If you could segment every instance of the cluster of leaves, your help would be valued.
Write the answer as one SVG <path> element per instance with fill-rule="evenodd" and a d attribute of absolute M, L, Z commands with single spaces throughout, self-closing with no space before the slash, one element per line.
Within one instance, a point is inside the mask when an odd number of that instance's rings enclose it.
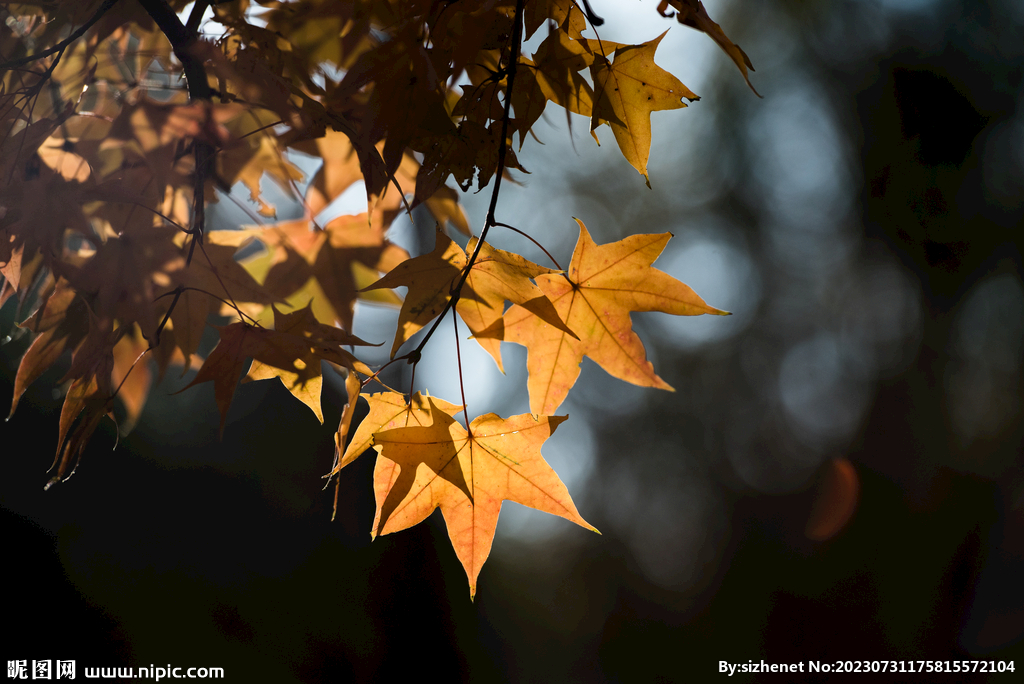
<path fill-rule="evenodd" d="M 503 177 L 522 168 L 516 154 L 549 102 L 590 119 L 591 131 L 607 123 L 626 159 L 647 179 L 651 111 L 679 108 L 697 97 L 653 60 L 660 38 L 635 46 L 597 38 L 598 17 L 572 0 L 328 0 L 197 1 L 183 23 L 183 0 L 38 0 L 4 4 L 0 61 L 0 304 L 14 297 L 25 316 L 20 329 L 34 336 L 16 374 L 12 414 L 27 386 L 70 352 L 52 483 L 68 477 L 104 415 L 135 422 L 154 379 L 174 364 L 199 370 L 189 386 L 212 381 L 222 428 L 238 382 L 277 378 L 323 422 L 321 394 L 324 367 L 345 374 L 347 391 L 331 477 L 371 448 L 376 454 L 374 535 L 406 529 L 440 507 L 473 591 L 491 542 L 502 500 L 514 500 L 586 526 L 560 480 L 540 455 L 541 444 L 566 417 L 554 415 L 577 378 L 585 355 L 613 375 L 638 385 L 671 389 L 654 371 L 630 322 L 631 311 L 662 311 L 679 315 L 719 314 L 688 287 L 652 266 L 670 235 L 638 235 L 597 246 L 583 224 L 568 270 L 545 268 L 487 243 Z M 366 343 L 350 334 L 356 299 L 402 305 L 390 358 L 415 364 L 438 324 L 453 310 L 501 367 L 501 341 L 527 346 L 531 413 L 503 419 L 490 413 L 470 420 L 468 406 L 395 390 L 360 395 L 379 376 L 349 350 Z M 438 220 L 435 250 L 414 258 L 386 237 L 393 219 L 421 204 Z M 665 0 L 657 10 L 714 37 L 746 76 L 749 61 L 695 0 Z M 209 202 L 234 200 L 229 190 L 240 183 L 249 190 L 254 227 L 207 231 L 205 210 Z M 463 250 L 445 231 L 472 233 L 452 182 L 461 188 L 493 186 L 485 227 Z M 260 188 L 265 175 L 304 201 L 305 219 L 279 222 Z M 366 212 L 317 220 L 335 199 L 360 180 L 366 187 Z M 324 162 L 300 194 L 289 149 L 313 155 Z M 216 347 L 202 360 L 199 340 L 222 317 Z M 548 33 L 532 56 L 522 54 L 522 43 L 544 26 Z M 359 395 L 369 412 L 348 440 Z M 219 33 L 206 40 L 196 31 L 207 13 Z M 414 350 L 398 355 L 410 336 L 431 325 Z M 393 290 L 408 287 L 404 302 Z"/>

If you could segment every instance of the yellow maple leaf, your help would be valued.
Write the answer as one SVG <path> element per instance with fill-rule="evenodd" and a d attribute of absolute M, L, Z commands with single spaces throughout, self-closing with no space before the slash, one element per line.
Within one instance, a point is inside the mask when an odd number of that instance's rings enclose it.
<path fill-rule="evenodd" d="M 591 130 L 607 122 L 611 127 L 617 143 L 627 161 L 636 168 L 650 186 L 647 166 L 651 142 L 650 114 L 654 111 L 682 108 L 686 106 L 682 99 L 695 100 L 699 98 L 674 76 L 654 63 L 654 54 L 665 33 L 657 38 L 640 45 L 618 47 L 612 62 L 597 53 L 591 68 L 595 93 Z"/>

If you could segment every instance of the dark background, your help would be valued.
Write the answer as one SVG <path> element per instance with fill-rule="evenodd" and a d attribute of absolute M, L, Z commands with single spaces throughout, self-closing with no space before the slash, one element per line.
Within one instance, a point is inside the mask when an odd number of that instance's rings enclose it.
<path fill-rule="evenodd" d="M 724 55 L 709 51 L 701 102 L 680 113 L 655 115 L 656 126 L 651 192 L 621 160 L 536 173 L 502 199 L 510 205 L 558 173 L 565 201 L 602 243 L 632 232 L 674 231 L 688 255 L 712 254 L 735 279 L 731 300 L 660 264 L 735 316 L 683 339 L 648 315 L 633 317 L 660 374 L 679 390 L 672 394 L 623 386 L 588 362 L 567 411 L 587 424 L 597 446 L 572 491 L 583 515 L 605 534 L 598 538 L 565 524 L 540 537 L 500 532 L 473 604 L 440 520 L 370 543 L 372 460 L 364 458 L 343 473 L 338 521 L 330 523 L 331 493 L 320 490 L 331 460 L 341 397 L 326 384 L 323 428 L 276 383 L 241 387 L 222 443 L 209 386 L 171 396 L 183 383 L 171 377 L 157 388 L 138 427 L 117 445 L 110 425 L 97 432 L 74 478 L 44 493 L 61 401 L 52 392 L 59 370 L 38 381 L 0 435 L 0 491 L 5 567 L 6 659 L 77 659 L 79 666 L 224 666 L 230 681 L 388 681 L 411 672 L 450 681 L 679 681 L 717 676 L 718 661 L 1013 659 L 1024 670 L 1024 473 L 1022 469 L 1021 370 L 1024 336 L 1021 237 L 1024 214 L 1024 11 L 1018 2 L 771 2 L 723 4 L 709 0 L 708 11 L 751 56 L 762 101 L 753 96 Z M 808 540 L 804 528 L 832 458 L 851 460 L 861 481 L 858 509 L 848 525 L 824 543 Z M 28 340 L 16 337 L 2 348 L 0 410 L 6 414 L 16 363 Z M 736 681 L 817 681 L 814 675 L 737 675 Z M 894 681 L 986 679 L 953 674 L 888 677 Z M 710 40 L 678 26 L 686 41 Z M 9 303 L 0 334 L 12 333 Z M 689 83 L 666 55 L 658 61 Z"/>

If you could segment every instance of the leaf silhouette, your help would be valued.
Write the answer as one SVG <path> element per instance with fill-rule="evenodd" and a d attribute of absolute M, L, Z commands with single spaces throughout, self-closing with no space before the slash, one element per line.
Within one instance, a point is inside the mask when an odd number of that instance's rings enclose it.
<path fill-rule="evenodd" d="M 430 398 L 431 424 L 424 426 L 397 428 L 374 433 L 373 444 L 381 449 L 374 475 L 377 513 L 372 534 L 386 534 L 406 529 L 425 520 L 436 507 L 441 509 L 455 551 L 467 573 L 471 597 L 475 596 L 478 574 L 489 554 L 502 502 L 508 500 L 565 518 L 587 529 L 598 531 L 580 516 L 564 485 L 540 454 L 540 447 L 566 417 L 520 415 L 504 419 L 494 414 L 487 414 L 472 420 L 468 432 Z"/>

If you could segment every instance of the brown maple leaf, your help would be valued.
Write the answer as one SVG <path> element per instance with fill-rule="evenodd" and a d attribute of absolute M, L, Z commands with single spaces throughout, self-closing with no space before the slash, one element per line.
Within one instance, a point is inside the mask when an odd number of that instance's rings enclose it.
<path fill-rule="evenodd" d="M 197 350 L 209 316 L 220 312 L 224 309 L 245 304 L 269 305 L 282 300 L 266 291 L 234 257 L 237 249 L 233 246 L 208 242 L 204 246 L 201 254 L 189 264 L 183 255 L 166 265 L 165 271 L 170 282 L 163 289 L 162 297 L 166 300 L 168 294 L 177 293 L 177 298 L 170 315 L 174 332 L 174 341 L 186 359 L 191 357 Z M 179 233 L 174 242 L 180 246 L 185 244 L 185 233 Z M 188 364 L 183 364 L 183 374 L 189 369 Z"/>
<path fill-rule="evenodd" d="M 655 373 L 646 355 L 642 342 L 632 329 L 630 311 L 660 311 L 677 315 L 728 314 L 706 304 L 690 287 L 652 266 L 670 237 L 671 233 L 634 235 L 612 244 L 596 245 L 581 220 L 577 219 L 580 234 L 567 275 L 538 275 L 537 284 L 554 306 L 558 314 L 579 337 L 575 339 L 519 305 L 511 307 L 500 321 L 476 336 L 515 342 L 527 347 L 531 413 L 550 415 L 559 407 L 578 378 L 583 357 L 588 356 L 613 376 L 640 386 L 673 389 Z"/>
<path fill-rule="evenodd" d="M 370 376 L 370 369 L 341 347 L 354 344 L 363 345 L 368 344 L 338 328 L 318 323 L 310 306 L 292 313 L 282 314 L 274 308 L 275 330 L 256 327 L 240 322 L 219 328 L 220 340 L 188 387 L 208 381 L 213 381 L 216 402 L 220 411 L 222 433 L 237 382 L 248 358 L 253 361 L 244 381 L 279 378 L 291 394 L 310 408 L 322 424 L 323 416 L 320 401 L 322 385 L 321 359 Z"/>
<path fill-rule="evenodd" d="M 587 529 L 598 531 L 580 516 L 565 486 L 540 453 L 541 445 L 567 417 L 519 415 L 504 419 L 493 413 L 474 418 L 467 431 L 445 411 L 435 405 L 431 397 L 431 422 L 429 426 L 404 427 L 378 432 L 373 435 L 374 446 L 380 448 L 374 475 L 377 510 L 372 535 L 386 534 L 406 529 L 423 521 L 437 508 L 441 509 L 455 551 L 467 573 L 471 598 L 475 595 L 478 573 L 489 554 L 502 502 L 508 500 L 565 518 Z"/>
<path fill-rule="evenodd" d="M 61 382 L 71 380 L 61 411 L 58 430 L 58 446 L 53 466 L 58 470 L 47 487 L 70 476 L 69 468 L 80 456 L 88 440 L 104 416 L 111 416 L 110 407 L 112 396 L 112 372 L 114 365 L 114 348 L 127 330 L 125 326 L 114 329 L 111 319 L 100 319 L 89 310 L 88 333 L 72 354 L 72 364 Z"/>
<path fill-rule="evenodd" d="M 755 94 L 761 97 L 749 80 L 747 70 L 754 71 L 751 61 L 744 51 L 729 39 L 719 25 L 710 18 L 700 0 L 662 0 L 657 7 L 658 11 L 662 16 L 669 17 L 674 16 L 667 11 L 670 4 L 676 11 L 675 16 L 678 22 L 708 34 L 734 62 L 740 71 L 748 85 Z"/>
<path fill-rule="evenodd" d="M 63 262 L 58 272 L 65 277 L 78 292 L 85 296 L 98 316 L 118 320 L 124 323 L 137 321 L 146 339 L 152 339 L 158 324 L 156 308 L 153 304 L 160 274 L 170 264 L 180 259 L 180 252 L 173 242 L 178 230 L 168 226 L 153 226 L 150 219 L 139 211 L 131 229 L 98 244 L 95 253 L 80 267 Z"/>

